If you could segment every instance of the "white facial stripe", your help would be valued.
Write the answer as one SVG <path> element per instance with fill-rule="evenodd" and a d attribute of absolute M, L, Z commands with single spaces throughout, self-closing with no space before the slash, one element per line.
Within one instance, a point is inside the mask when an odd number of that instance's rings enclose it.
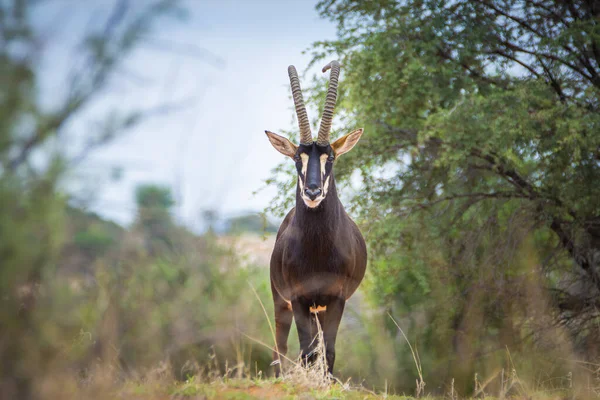
<path fill-rule="evenodd" d="M 328 192 L 328 188 L 330 180 L 330 177 L 327 177 L 323 185 L 323 195 L 326 195 Z"/>
<path fill-rule="evenodd" d="M 326 172 L 326 163 L 328 158 L 328 154 L 323 154 L 320 156 L 321 172 L 321 177 L 323 189 L 323 196 L 325 196 L 328 192 L 329 181 L 329 177 L 325 178 Z"/>
<path fill-rule="evenodd" d="M 302 179 L 306 179 L 306 175 L 309 156 L 303 153 L 299 156 L 301 157 L 302 167 L 301 171 L 302 175 L 301 177 L 300 175 L 298 180 L 299 182 L 301 196 L 304 197 L 304 180 Z"/>
<path fill-rule="evenodd" d="M 325 168 L 328 157 L 328 155 L 326 154 L 322 154 L 320 157 L 321 171 L 322 180 L 326 173 Z"/>
<path fill-rule="evenodd" d="M 303 153 L 299 156 L 301 157 L 302 165 L 302 173 L 306 178 L 306 174 L 308 165 L 309 156 L 307 154 Z"/>

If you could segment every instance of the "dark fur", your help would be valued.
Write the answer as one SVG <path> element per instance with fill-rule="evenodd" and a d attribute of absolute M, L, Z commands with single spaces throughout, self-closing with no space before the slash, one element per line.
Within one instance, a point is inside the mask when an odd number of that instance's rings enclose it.
<path fill-rule="evenodd" d="M 324 200 L 314 209 L 307 207 L 302 200 L 299 183 L 296 192 L 296 207 L 289 212 L 280 227 L 271 259 L 271 284 L 275 307 L 276 335 L 277 350 L 284 356 L 287 351 L 287 341 L 292 319 L 296 321 L 303 359 L 308 362 L 313 361 L 312 353 L 316 341 L 312 341 L 317 333 L 316 321 L 310 312 L 310 306 L 326 306 L 327 310 L 317 315 L 323 331 L 329 372 L 332 372 L 335 359 L 335 342 L 346 300 L 355 292 L 363 278 L 366 269 L 367 253 L 364 240 L 358 228 L 345 211 L 338 197 L 331 163 L 327 167 L 330 178 L 329 190 Z M 320 168 L 320 164 L 311 163 L 313 156 L 327 152 L 332 154 L 331 146 L 324 148 L 315 144 L 311 146 L 301 146 L 297 152 L 310 153 L 308 176 L 320 176 L 313 173 L 313 168 Z M 274 361 L 280 357 L 275 352 Z"/>

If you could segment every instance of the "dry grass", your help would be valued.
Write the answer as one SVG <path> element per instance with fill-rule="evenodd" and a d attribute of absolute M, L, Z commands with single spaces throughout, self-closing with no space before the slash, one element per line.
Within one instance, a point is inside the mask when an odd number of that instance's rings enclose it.
<path fill-rule="evenodd" d="M 584 384 L 579 372 L 574 371 L 559 381 L 544 381 L 534 382 L 524 372 L 522 377 L 518 374 L 512 354 L 506 349 L 506 366 L 485 375 L 476 374 L 472 377 L 474 390 L 468 393 L 458 393 L 451 377 L 446 387 L 430 389 L 429 395 L 425 390 L 425 380 L 431 371 L 424 371 L 416 344 L 410 342 L 407 335 L 393 317 L 388 315 L 408 345 L 416 373 L 416 391 L 410 396 L 388 394 L 387 385 L 383 392 L 376 393 L 349 381 L 343 382 L 328 375 L 323 333 L 315 314 L 318 332 L 315 338 L 314 362 L 306 367 L 299 358 L 280 357 L 282 376 L 276 379 L 265 377 L 263 373 L 244 363 L 244 356 L 231 363 L 214 355 L 207 364 L 201 365 L 192 360 L 185 364 L 187 380 L 183 382 L 176 380 L 169 364 L 165 362 L 145 371 L 121 371 L 118 366 L 118 350 L 102 364 L 96 365 L 83 380 L 74 373 L 57 368 L 45 378 L 40 380 L 39 389 L 47 399 L 87 399 L 94 400 L 117 399 L 149 400 L 166 399 L 261 399 L 266 398 L 337 399 L 404 399 L 419 398 L 456 400 L 465 398 L 490 399 L 597 399 L 600 395 L 600 365 L 589 363 L 580 366 L 594 378 Z M 257 291 L 251 286 L 266 319 L 275 343 L 275 332 L 267 311 Z M 253 341 L 273 351 L 274 347 L 258 339 L 245 335 Z M 433 397 L 430 392 L 439 393 L 443 391 L 444 397 Z"/>
<path fill-rule="evenodd" d="M 312 339 L 315 346 L 312 355 L 315 361 L 309 364 L 303 363 L 300 356 L 293 360 L 280 353 L 277 348 L 275 333 L 269 317 L 263 303 L 255 289 L 251 286 L 256 297 L 261 306 L 270 328 L 272 339 L 275 344 L 274 348 L 264 343 L 253 338 L 251 339 L 275 352 L 279 355 L 279 360 L 274 361 L 271 365 L 279 365 L 281 369 L 281 379 L 292 384 L 317 389 L 329 388 L 334 383 L 338 383 L 344 387 L 348 387 L 328 373 L 328 369 L 325 346 L 322 328 L 317 317 L 317 312 L 312 313 L 316 321 L 317 331 L 317 335 Z"/>
<path fill-rule="evenodd" d="M 553 388 L 537 388 L 522 381 L 514 368 L 508 372 L 503 370 L 486 377 L 474 376 L 475 391 L 467 396 L 460 396 L 455 392 L 452 383 L 446 396 L 432 396 L 424 393 L 424 378 L 417 351 L 411 345 L 418 374 L 416 396 L 395 395 L 370 391 L 361 386 L 333 379 L 326 374 L 327 369 L 322 331 L 316 337 L 316 360 L 311 366 L 303 366 L 299 359 L 286 361 L 280 378 L 267 378 L 258 373 L 252 378 L 248 366 L 226 363 L 225 373 L 220 373 L 216 358 L 208 365 L 195 367 L 196 373 L 183 382 L 176 381 L 168 363 L 163 363 L 152 369 L 133 374 L 125 380 L 116 378 L 110 365 L 99 366 L 85 382 L 78 381 L 72 376 L 55 376 L 42 387 L 45 399 L 78 399 L 101 400 L 113 399 L 150 400 L 217 399 L 345 399 L 356 400 L 396 399 L 409 400 L 415 398 L 438 400 L 447 399 L 524 399 L 595 399 L 599 397 L 597 388 L 579 388 L 574 386 L 571 377 Z M 487 389 L 489 382 L 501 378 L 502 385 L 499 393 L 491 393 Z M 591 363 L 588 368 L 596 373 L 596 379 L 600 381 L 600 366 Z"/>
<path fill-rule="evenodd" d="M 398 329 L 401 333 L 406 341 L 409 347 L 417 370 L 418 376 L 416 380 L 416 384 L 415 395 L 418 398 L 425 394 L 425 386 L 426 384 L 423 378 L 422 364 L 417 350 L 413 348 L 405 333 L 393 317 L 388 312 L 388 315 Z M 454 391 L 452 388 L 452 394 Z"/>
<path fill-rule="evenodd" d="M 313 340 L 315 346 L 313 352 L 314 358 L 314 362 L 307 365 L 298 357 L 295 361 L 288 363 L 283 363 L 281 371 L 281 377 L 283 381 L 288 382 L 294 385 L 304 387 L 316 389 L 325 389 L 329 388 L 333 385 L 337 385 L 341 390 L 351 390 L 349 382 L 343 383 L 328 373 L 328 366 L 326 358 L 326 352 L 322 329 L 319 323 L 316 313 L 313 314 L 317 325 L 317 334 Z"/>

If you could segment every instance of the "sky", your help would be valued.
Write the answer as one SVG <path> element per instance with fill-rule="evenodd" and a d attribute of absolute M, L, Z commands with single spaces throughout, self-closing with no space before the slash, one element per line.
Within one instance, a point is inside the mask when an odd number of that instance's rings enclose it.
<path fill-rule="evenodd" d="M 71 173 L 68 186 L 74 197 L 99 214 L 124 225 L 131 223 L 136 214 L 133 195 L 136 186 L 145 183 L 165 184 L 173 189 L 177 203 L 175 214 L 179 221 L 190 227 L 200 229 L 202 210 L 212 209 L 225 216 L 248 211 L 262 211 L 276 193 L 272 188 L 255 193 L 270 175 L 270 171 L 286 157 L 272 149 L 263 130 L 279 131 L 295 129 L 287 69 L 293 63 L 301 74 L 310 62 L 310 54 L 302 54 L 314 41 L 335 38 L 335 24 L 320 18 L 315 8 L 316 1 L 298 0 L 235 1 L 231 0 L 188 0 L 185 4 L 189 16 L 183 21 L 161 21 L 150 40 L 133 53 L 123 66 L 108 92 L 86 109 L 84 115 L 71 123 L 60 144 L 76 155 L 86 134 L 105 114 L 114 110 L 151 109 L 173 104 L 171 112 L 152 117 L 139 126 L 89 154 Z M 113 1 L 101 0 L 94 3 L 94 8 L 72 0 L 57 0 L 54 6 L 38 11 L 39 26 L 48 27 L 45 56 L 41 64 L 43 96 L 50 105 L 65 86 L 66 73 L 73 61 L 75 40 L 90 21 L 102 21 Z M 118 180 L 108 171 L 123 169 Z M 304 83 L 317 68 L 306 73 Z"/>

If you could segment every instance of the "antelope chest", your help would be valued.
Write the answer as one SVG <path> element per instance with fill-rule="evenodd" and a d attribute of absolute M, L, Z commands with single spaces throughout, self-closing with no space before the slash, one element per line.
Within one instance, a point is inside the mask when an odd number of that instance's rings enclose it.
<path fill-rule="evenodd" d="M 282 274 L 287 287 L 294 293 L 309 296 L 318 295 L 338 295 L 342 292 L 350 270 L 353 268 L 352 259 L 342 251 L 334 247 L 316 249 L 312 249 L 300 246 L 297 247 L 291 246 L 286 253 L 282 263 Z"/>

